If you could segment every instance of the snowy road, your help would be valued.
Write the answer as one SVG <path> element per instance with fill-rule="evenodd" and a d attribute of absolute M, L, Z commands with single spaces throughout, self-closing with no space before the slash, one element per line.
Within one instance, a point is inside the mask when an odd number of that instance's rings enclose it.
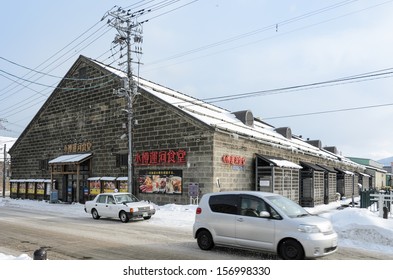
<path fill-rule="evenodd" d="M 78 259 L 109 260 L 137 259 L 146 260 L 195 260 L 199 259 L 208 260 L 218 260 L 233 259 L 237 260 L 254 259 L 276 259 L 276 256 L 266 254 L 223 248 L 216 248 L 211 251 L 201 251 L 192 237 L 191 227 L 178 225 L 178 227 L 166 226 L 164 220 L 160 220 L 159 216 L 155 217 L 148 221 L 139 221 L 123 224 L 119 220 L 107 219 L 93 220 L 91 216 L 84 213 L 76 214 L 72 212 L 67 213 L 51 211 L 45 212 L 36 209 L 8 207 L 2 207 L 0 219 L 0 252 L 17 256 L 22 253 L 32 256 L 34 251 L 41 247 L 46 247 L 49 259 L 58 260 Z M 347 248 L 340 248 L 338 253 L 322 259 L 393 259 L 392 255 L 385 255 Z"/>
<path fill-rule="evenodd" d="M 159 226 L 151 224 L 147 221 L 137 221 L 124 224 L 117 220 L 107 219 L 93 220 L 90 216 L 82 217 L 65 216 L 61 214 L 36 212 L 31 209 L 11 209 L 3 208 L 0 219 L 0 248 L 4 248 L 8 252 L 15 255 L 25 253 L 32 256 L 34 251 L 41 247 L 47 248 L 48 258 L 65 260 L 70 259 L 90 259 L 101 260 L 134 259 L 152 260 L 161 259 L 244 259 L 255 258 L 255 253 L 239 252 L 231 253 L 224 249 L 208 252 L 201 251 L 192 237 L 191 231 L 183 229 L 175 230 L 171 227 Z M 12 253 L 13 250 L 20 253 Z"/>

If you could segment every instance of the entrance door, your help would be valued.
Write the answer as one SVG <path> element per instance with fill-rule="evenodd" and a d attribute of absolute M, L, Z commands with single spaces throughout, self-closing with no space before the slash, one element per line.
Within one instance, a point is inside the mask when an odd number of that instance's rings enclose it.
<path fill-rule="evenodd" d="M 63 177 L 65 177 L 66 195 L 66 199 L 65 201 L 70 203 L 75 201 L 76 193 L 76 175 L 66 175 Z"/>

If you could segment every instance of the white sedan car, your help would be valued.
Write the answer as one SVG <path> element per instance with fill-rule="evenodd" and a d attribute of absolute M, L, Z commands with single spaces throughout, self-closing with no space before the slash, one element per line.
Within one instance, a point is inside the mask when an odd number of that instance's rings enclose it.
<path fill-rule="evenodd" d="M 141 201 L 131 193 L 122 193 L 119 192 L 115 193 L 102 193 L 98 195 L 92 200 L 85 203 L 85 212 L 91 214 L 94 219 L 98 219 L 102 216 L 103 217 L 118 218 L 124 223 L 128 222 L 130 218 L 131 219 L 138 218 L 142 218 L 146 220 L 151 218 L 151 216 L 155 214 L 155 209 L 152 204 L 146 201 Z"/>

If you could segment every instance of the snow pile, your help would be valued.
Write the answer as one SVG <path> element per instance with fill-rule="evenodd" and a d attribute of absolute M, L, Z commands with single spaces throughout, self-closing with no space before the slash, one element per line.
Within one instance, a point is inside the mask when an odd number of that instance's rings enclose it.
<path fill-rule="evenodd" d="M 21 255 L 17 257 L 10 255 L 5 255 L 7 254 L 0 253 L 0 260 L 29 260 L 33 259 L 31 258 L 26 254 L 21 254 Z"/>

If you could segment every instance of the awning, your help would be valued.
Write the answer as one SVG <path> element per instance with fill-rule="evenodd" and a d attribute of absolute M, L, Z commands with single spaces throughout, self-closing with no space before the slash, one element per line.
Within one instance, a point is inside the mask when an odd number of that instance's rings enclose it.
<path fill-rule="evenodd" d="M 334 168 L 319 164 L 317 164 L 318 166 L 324 169 L 325 169 L 325 171 L 332 173 L 337 173 L 337 172 Z"/>
<path fill-rule="evenodd" d="M 47 162 L 50 164 L 78 164 L 83 162 L 90 158 L 92 155 L 92 153 L 86 153 L 84 154 L 77 154 L 63 155 L 56 158 Z"/>
<path fill-rule="evenodd" d="M 302 169 L 303 167 L 297 164 L 279 157 L 269 157 L 257 155 L 257 157 L 263 160 L 264 160 L 274 166 L 278 167 L 287 168 Z"/>
<path fill-rule="evenodd" d="M 364 177 L 371 177 L 369 174 L 361 173 L 362 172 L 357 172 L 358 174 Z"/>
<path fill-rule="evenodd" d="M 306 168 L 309 169 L 322 172 L 325 172 L 325 170 L 319 166 L 318 165 L 306 162 L 300 162 L 301 165 Z"/>
<path fill-rule="evenodd" d="M 112 181 L 116 180 L 116 177 L 101 177 L 101 179 L 99 180 L 106 181 Z"/>
<path fill-rule="evenodd" d="M 128 181 L 128 177 L 117 177 L 116 180 L 119 181 Z"/>
<path fill-rule="evenodd" d="M 338 168 L 334 168 L 340 173 L 344 173 L 344 174 L 353 176 L 356 175 L 352 172 L 347 170 L 343 170 Z"/>
<path fill-rule="evenodd" d="M 86 179 L 89 181 L 98 181 L 102 178 L 100 177 L 90 177 Z"/>

